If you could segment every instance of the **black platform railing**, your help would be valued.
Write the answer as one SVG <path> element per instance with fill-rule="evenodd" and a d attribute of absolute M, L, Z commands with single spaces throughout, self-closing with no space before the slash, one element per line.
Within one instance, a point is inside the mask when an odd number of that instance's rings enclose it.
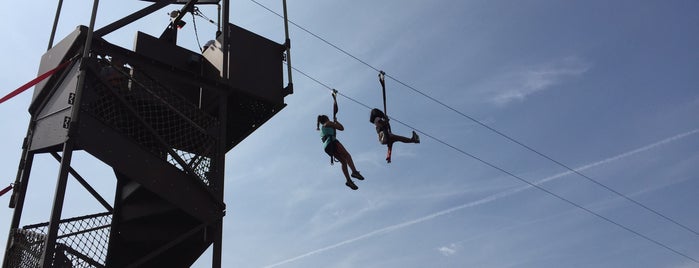
<path fill-rule="evenodd" d="M 89 215 L 61 220 L 59 226 L 58 235 L 53 263 L 55 267 L 72 267 L 79 268 L 104 267 L 108 247 L 112 216 L 110 212 Z M 41 255 L 44 249 L 49 222 L 40 224 L 28 225 L 12 231 L 11 242 L 7 256 L 7 267 L 39 267 Z"/>
<path fill-rule="evenodd" d="M 181 170 L 196 177 L 207 186 L 212 186 L 208 175 L 212 172 L 211 159 L 216 159 L 218 141 L 216 134 L 220 125 L 218 120 L 201 110 L 192 102 L 160 83 L 147 73 L 132 65 L 117 65 L 112 61 L 100 58 L 101 69 L 97 70 L 96 63 L 89 73 L 95 77 L 92 89 L 97 96 L 94 100 L 83 107 L 99 120 L 132 139 L 141 146 Z"/>

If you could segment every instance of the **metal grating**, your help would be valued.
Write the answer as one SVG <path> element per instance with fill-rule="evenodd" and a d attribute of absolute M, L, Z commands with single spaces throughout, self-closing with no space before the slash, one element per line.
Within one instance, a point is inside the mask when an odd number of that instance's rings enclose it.
<path fill-rule="evenodd" d="M 7 267 L 16 267 L 20 268 L 39 267 L 40 258 L 43 251 L 44 243 L 46 235 L 20 229 L 11 232 L 12 236 L 10 245 L 8 249 L 7 260 Z"/>
<path fill-rule="evenodd" d="M 106 259 L 111 226 L 112 215 L 109 212 L 62 220 L 59 225 L 56 253 L 53 262 L 55 267 L 70 267 L 81 268 L 104 267 Z M 39 267 L 47 233 L 49 223 L 43 223 L 24 227 L 12 231 L 12 237 L 8 256 L 8 267 L 28 268 Z"/>

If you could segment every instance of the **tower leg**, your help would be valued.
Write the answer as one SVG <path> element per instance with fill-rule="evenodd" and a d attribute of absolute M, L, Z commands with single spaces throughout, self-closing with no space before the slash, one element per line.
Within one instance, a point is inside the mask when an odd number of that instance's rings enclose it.
<path fill-rule="evenodd" d="M 215 238 L 214 242 L 212 267 L 215 268 L 221 268 L 222 266 L 222 219 L 221 219 L 215 223 Z"/>
<path fill-rule="evenodd" d="M 11 243 L 12 245 L 13 233 L 19 226 L 23 211 L 24 203 L 28 184 L 34 157 L 34 153 L 28 152 L 28 148 L 23 151 L 23 159 L 21 160 L 20 169 L 18 172 L 19 179 L 15 186 L 11 201 L 14 206 L 14 211 L 9 233 L 5 254 L 6 257 L 3 261 L 2 267 L 8 267 L 9 260 L 8 259 Z"/>
<path fill-rule="evenodd" d="M 69 138 L 64 145 L 63 152 L 58 179 L 57 181 L 56 188 L 51 216 L 48 228 L 48 232 L 41 259 L 42 267 L 51 267 L 57 239 L 59 226 L 64 202 L 70 165 L 72 159 L 73 149 L 73 141 Z"/>

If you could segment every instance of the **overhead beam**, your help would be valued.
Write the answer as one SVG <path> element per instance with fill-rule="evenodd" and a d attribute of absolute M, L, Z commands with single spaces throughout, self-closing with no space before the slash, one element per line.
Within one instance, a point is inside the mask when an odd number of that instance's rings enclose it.
<path fill-rule="evenodd" d="M 94 37 L 101 37 L 121 28 L 129 24 L 165 7 L 171 4 L 176 2 L 176 0 L 168 0 L 164 1 L 157 2 L 140 10 L 133 13 L 132 14 L 112 23 L 99 29 L 94 32 Z"/>

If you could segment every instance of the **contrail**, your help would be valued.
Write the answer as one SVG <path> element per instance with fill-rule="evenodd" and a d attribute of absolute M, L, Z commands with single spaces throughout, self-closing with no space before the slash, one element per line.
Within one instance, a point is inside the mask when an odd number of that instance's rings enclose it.
<path fill-rule="evenodd" d="M 502 192 L 468 203 L 440 211 L 423 217 L 375 230 L 360 236 L 318 249 L 309 252 L 301 255 L 266 266 L 264 268 L 272 268 L 332 249 L 361 240 L 381 234 L 387 233 L 409 226 L 423 222 L 464 209 L 488 203 L 533 187 L 529 185 L 512 189 Z M 650 150 L 655 148 L 681 139 L 699 133 L 699 129 L 695 129 L 690 131 L 673 136 L 624 153 L 573 169 L 579 172 L 595 167 L 617 161 L 630 156 Z M 537 185 L 569 175 L 575 172 L 569 171 L 559 173 L 542 179 L 534 183 Z"/>

